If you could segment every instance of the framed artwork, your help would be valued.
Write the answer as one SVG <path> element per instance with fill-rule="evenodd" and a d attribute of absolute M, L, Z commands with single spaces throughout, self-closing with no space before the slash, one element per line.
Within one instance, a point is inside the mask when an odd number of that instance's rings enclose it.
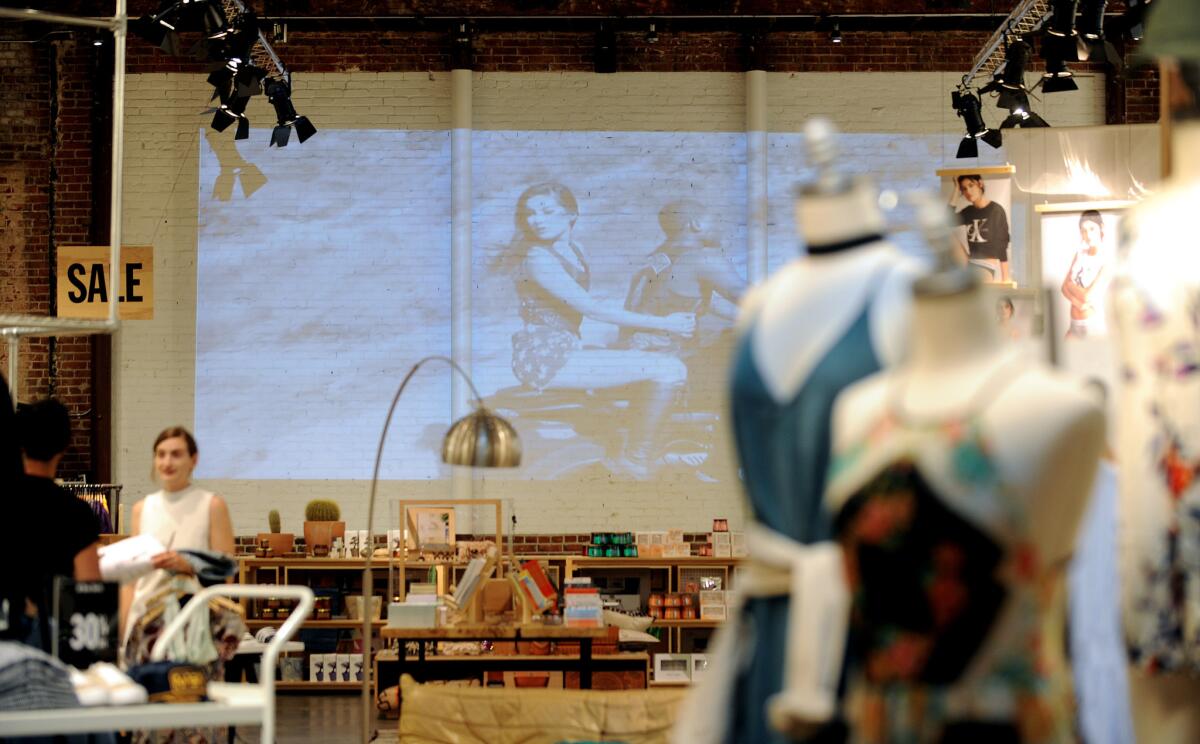
<path fill-rule="evenodd" d="M 1079 202 L 1036 205 L 1035 210 L 1040 216 L 1041 271 L 1044 285 L 1052 298 L 1053 333 L 1066 345 L 1090 339 L 1104 339 L 1108 334 L 1106 319 L 1106 303 L 1110 282 L 1116 270 L 1117 242 L 1123 210 L 1133 203 L 1125 201 L 1111 202 Z"/>
<path fill-rule="evenodd" d="M 1050 348 L 1053 362 L 1065 370 L 1109 391 L 1116 390 L 1116 349 L 1106 323 L 1111 282 L 1117 270 L 1119 233 L 1124 210 L 1134 203 L 1125 201 L 1094 201 L 1035 205 L 1035 211 L 1039 216 L 1042 283 L 1046 298 L 1046 333 L 1051 336 Z M 1108 394 L 1108 414 L 1114 418 L 1116 396 Z"/>
<path fill-rule="evenodd" d="M 1038 304 L 1037 291 L 1032 289 L 1018 289 L 1000 284 L 993 284 L 986 287 L 989 296 L 994 305 L 996 322 L 1002 339 L 1008 342 L 1021 343 L 1036 339 L 1042 335 L 1043 321 Z"/>
<path fill-rule="evenodd" d="M 408 547 L 419 551 L 448 552 L 454 550 L 456 530 L 456 516 L 454 507 L 410 507 L 406 509 Z"/>
<path fill-rule="evenodd" d="M 1014 263 L 1014 253 L 1018 248 L 1014 243 L 1011 227 L 1012 193 L 1012 177 L 1015 172 L 1015 166 L 1005 165 L 960 169 L 944 169 L 936 171 L 942 185 L 942 196 L 953 211 L 954 241 L 958 250 L 957 258 L 977 270 L 983 281 L 1015 288 L 1017 284 Z"/>

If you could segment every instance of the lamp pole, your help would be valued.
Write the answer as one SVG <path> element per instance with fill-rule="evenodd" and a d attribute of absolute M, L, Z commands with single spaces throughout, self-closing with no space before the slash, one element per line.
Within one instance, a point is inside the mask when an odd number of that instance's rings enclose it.
<path fill-rule="evenodd" d="M 482 400 L 469 375 L 451 358 L 440 355 L 430 355 L 416 362 L 403 379 L 391 402 L 378 445 L 370 489 L 367 519 L 367 537 L 364 569 L 362 577 L 363 616 L 362 635 L 363 664 L 362 699 L 362 744 L 367 744 L 373 737 L 372 723 L 373 703 L 371 696 L 372 668 L 371 664 L 372 642 L 372 610 L 373 586 L 372 563 L 374 544 L 372 532 L 374 508 L 380 469 L 388 429 L 398 403 L 409 382 L 420 368 L 429 361 L 444 361 L 465 379 L 477 404 L 482 406 Z M 401 581 L 405 580 L 401 566 Z M 469 463 L 450 463 L 455 464 L 473 464 Z"/>

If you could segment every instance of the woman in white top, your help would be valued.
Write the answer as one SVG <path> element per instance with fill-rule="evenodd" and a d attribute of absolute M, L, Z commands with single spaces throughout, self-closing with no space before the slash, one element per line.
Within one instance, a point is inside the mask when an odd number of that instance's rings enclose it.
<path fill-rule="evenodd" d="M 147 599 L 174 585 L 189 591 L 198 591 L 200 587 L 190 563 L 177 550 L 182 549 L 214 550 L 232 556 L 235 552 L 232 525 L 227 505 L 222 497 L 194 486 L 190 479 L 198 459 L 198 450 L 195 440 L 185 428 L 176 426 L 165 429 L 155 440 L 153 470 L 163 488 L 133 505 L 132 513 L 133 534 L 149 534 L 157 538 L 168 549 L 154 557 L 155 570 L 139 579 L 136 583 L 123 585 L 121 595 L 122 638 L 127 638 L 132 622 L 143 614 Z"/>

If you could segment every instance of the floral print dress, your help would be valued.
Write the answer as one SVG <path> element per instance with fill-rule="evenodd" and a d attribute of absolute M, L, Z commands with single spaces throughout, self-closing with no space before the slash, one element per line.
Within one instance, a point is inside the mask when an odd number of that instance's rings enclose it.
<path fill-rule="evenodd" d="M 836 534 L 843 548 L 852 603 L 849 623 L 850 647 L 846 715 L 851 741 L 861 744 L 968 744 L 1072 742 L 1069 675 L 1062 654 L 1047 653 L 1047 585 L 1037 549 L 1029 538 L 1024 507 L 999 476 L 978 419 L 914 425 L 888 413 L 875 425 L 866 440 L 838 455 L 833 464 L 827 502 L 836 516 Z"/>
<path fill-rule="evenodd" d="M 1168 192 L 1140 205 L 1123 223 L 1123 250 L 1110 304 L 1118 337 L 1121 371 L 1118 418 L 1121 580 L 1126 639 L 1133 663 L 1148 673 L 1173 672 L 1200 675 L 1200 324 L 1200 258 L 1192 246 L 1181 244 L 1178 237 L 1190 233 L 1190 225 L 1181 225 L 1200 202 L 1200 186 Z"/>

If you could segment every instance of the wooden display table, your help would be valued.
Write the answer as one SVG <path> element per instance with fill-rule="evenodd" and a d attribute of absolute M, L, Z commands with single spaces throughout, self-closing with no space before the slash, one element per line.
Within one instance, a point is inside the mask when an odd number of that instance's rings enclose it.
<path fill-rule="evenodd" d="M 471 676 L 487 671 L 578 671 L 581 689 L 591 689 L 593 671 L 641 671 L 648 674 L 649 657 L 646 653 L 592 655 L 593 641 L 608 639 L 608 628 L 580 627 L 534 623 L 527 625 L 464 625 L 434 628 L 383 628 L 380 632 L 381 638 L 399 641 L 396 652 L 383 652 L 375 656 L 375 677 L 381 689 L 396 683 L 404 672 L 421 681 Z M 494 654 L 442 656 L 426 656 L 427 642 L 484 641 L 555 641 L 579 644 L 579 655 L 516 655 Z M 417 659 L 409 659 L 405 646 L 410 641 L 418 643 Z"/>

